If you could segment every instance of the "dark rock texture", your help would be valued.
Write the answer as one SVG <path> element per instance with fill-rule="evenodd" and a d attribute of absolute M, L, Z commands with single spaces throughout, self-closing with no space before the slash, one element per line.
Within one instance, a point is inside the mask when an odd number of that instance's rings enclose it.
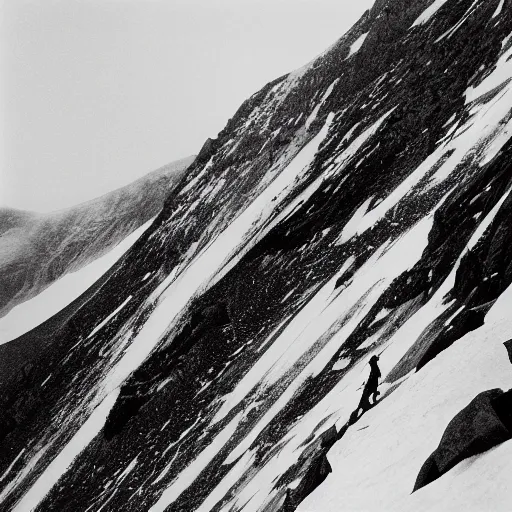
<path fill-rule="evenodd" d="M 413 491 L 427 485 L 447 472 L 464 459 L 481 453 L 512 438 L 510 416 L 512 409 L 512 390 L 505 393 L 498 388 L 481 393 L 467 406 L 450 421 L 443 435 L 438 447 L 427 460 L 422 467 L 416 480 Z"/>
<path fill-rule="evenodd" d="M 512 12 L 508 7 L 493 19 L 499 1 L 448 0 L 427 23 L 412 25 L 432 1 L 378 0 L 350 31 L 312 63 L 269 84 L 245 101 L 216 139 L 207 142 L 185 176 L 168 197 L 155 222 L 110 273 L 58 318 L 8 345 L 0 362 L 8 370 L 13 360 L 21 368 L 25 355 L 37 351 L 29 390 L 16 385 L 21 373 L 12 373 L 2 414 L 17 418 L 4 428 L 5 436 L 0 445 L 0 475 L 10 469 L 0 487 L 0 499 L 6 510 L 28 498 L 40 476 L 48 483 L 43 496 L 36 496 L 38 511 L 117 512 L 137 510 L 267 512 L 296 507 L 330 473 L 326 450 L 358 420 L 350 415 L 360 397 L 366 361 L 377 352 L 386 363 L 386 382 L 393 391 L 416 369 L 420 377 L 469 332 L 479 327 L 492 304 L 512 282 L 510 207 L 512 145 L 506 127 L 510 119 L 506 81 L 468 102 L 468 89 L 484 82 L 505 59 L 511 46 Z M 429 480 L 446 470 L 463 454 L 484 449 L 508 432 L 507 405 L 490 395 L 464 417 L 474 423 L 467 435 L 453 429 L 455 453 L 447 451 L 431 459 L 422 479 Z M 48 466 L 69 448 L 77 454 L 70 465 L 48 474 Z M 95 421 L 91 439 L 77 447 L 75 436 L 92 416 Z M 410 339 L 400 339 L 397 350 L 387 350 L 404 327 L 419 326 Z M 387 393 L 364 418 L 385 410 Z M 349 55 L 352 44 L 367 33 L 359 52 Z"/>

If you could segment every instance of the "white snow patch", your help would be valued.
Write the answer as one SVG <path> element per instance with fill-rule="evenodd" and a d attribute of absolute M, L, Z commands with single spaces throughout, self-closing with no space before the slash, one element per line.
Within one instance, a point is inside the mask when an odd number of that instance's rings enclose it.
<path fill-rule="evenodd" d="M 512 48 L 509 48 L 506 52 L 501 55 L 497 62 L 494 70 L 475 87 L 470 86 L 465 92 L 466 104 L 470 103 L 499 86 L 505 82 L 510 80 L 512 76 L 512 59 L 509 58 L 512 56 Z"/>
<path fill-rule="evenodd" d="M 456 113 L 455 113 L 444 123 L 443 127 L 447 127 L 448 126 L 456 119 Z"/>
<path fill-rule="evenodd" d="M 320 109 L 326 100 L 331 94 L 334 87 L 339 80 L 339 78 L 332 82 L 332 83 L 327 89 L 321 99 L 305 122 L 305 127 L 307 131 L 310 126 L 317 116 Z"/>
<path fill-rule="evenodd" d="M 43 381 L 40 387 L 44 387 L 44 385 L 48 382 L 52 375 L 52 373 L 50 373 L 47 378 Z"/>
<path fill-rule="evenodd" d="M 16 457 L 3 474 L 4 475 L 0 476 L 0 482 L 5 479 L 5 478 L 10 472 L 16 463 L 20 458 L 25 451 L 25 449 L 22 449 Z"/>
<path fill-rule="evenodd" d="M 200 172 L 181 190 L 179 194 L 183 195 L 187 192 L 193 188 L 198 184 L 200 180 L 211 166 L 213 162 L 213 157 L 208 161 Z"/>
<path fill-rule="evenodd" d="M 357 122 L 357 123 L 353 125 L 351 129 L 346 133 L 342 140 L 343 142 L 349 140 L 352 136 L 354 132 L 361 123 L 362 122 Z"/>
<path fill-rule="evenodd" d="M 173 465 L 176 459 L 180 452 L 180 448 L 179 448 L 174 455 L 167 465 L 165 467 L 151 484 L 152 485 L 154 485 L 163 480 Z M 172 443 L 170 447 L 164 452 L 164 456 L 168 449 L 169 449 L 177 443 Z"/>
<path fill-rule="evenodd" d="M 286 302 L 287 299 L 292 295 L 293 295 L 293 293 L 295 289 L 293 289 L 289 291 L 283 298 L 280 302 L 282 303 Z"/>
<path fill-rule="evenodd" d="M 441 156 L 433 153 L 391 193 L 371 210 L 367 211 L 373 197 L 368 199 L 355 213 L 345 227 L 336 243 L 340 245 L 346 242 L 355 236 L 360 235 L 371 228 L 401 201 L 421 180 L 438 159 Z"/>
<path fill-rule="evenodd" d="M 467 306 L 463 305 L 461 307 L 457 309 L 455 313 L 446 321 L 444 325 L 445 327 L 449 325 L 450 325 L 454 318 L 458 316 L 465 308 Z"/>
<path fill-rule="evenodd" d="M 460 21 L 453 27 L 447 31 L 435 40 L 436 43 L 446 38 L 450 38 L 463 24 L 470 16 L 474 11 L 475 5 L 481 0 L 474 0 L 472 4 L 468 9 Z"/>
<path fill-rule="evenodd" d="M 299 478 L 293 481 L 287 486 L 288 488 L 293 490 L 296 489 L 301 482 L 302 480 L 302 478 Z"/>
<path fill-rule="evenodd" d="M 204 253 L 216 253 L 212 263 L 206 265 L 206 269 L 214 267 L 209 285 L 212 286 L 222 278 L 230 269 L 234 267 L 247 251 L 263 237 L 276 224 L 288 214 L 288 208 L 270 222 L 269 221 L 277 205 L 285 200 L 290 192 L 305 175 L 321 144 L 327 135 L 335 114 L 330 113 L 323 128 L 295 157 L 286 167 L 223 232 L 217 238 L 214 245 Z"/>
<path fill-rule="evenodd" d="M 268 229 L 270 229 L 293 214 L 300 205 L 307 201 L 324 182 L 333 175 L 341 172 L 368 139 L 375 134 L 378 129 L 387 117 L 391 114 L 394 109 L 391 109 L 380 118 L 355 139 L 335 160 L 331 166 L 322 175 L 309 185 L 305 191 L 297 197 L 284 209 L 282 213 L 273 220 Z"/>
<path fill-rule="evenodd" d="M 506 443 L 481 455 L 465 461 L 421 490 L 411 494 L 416 477 L 424 461 L 437 446 L 449 421 L 481 391 L 498 387 L 506 389 L 512 387 L 512 375 L 507 355 L 502 343 L 512 335 L 512 322 L 508 319 L 490 324 L 470 333 L 436 357 L 435 361 L 408 377 L 397 390 L 386 398 L 386 403 L 365 413 L 365 422 L 370 426 L 361 432 L 353 428 L 328 452 L 333 474 L 298 507 L 299 512 L 338 512 L 340 502 L 348 510 L 380 511 L 387 510 L 399 512 L 440 510 L 444 512 L 466 510 L 474 512 L 483 510 L 504 511 L 510 509 L 511 489 L 508 481 L 512 465 L 512 443 Z M 485 486 L 481 483 L 485 475 Z"/>
<path fill-rule="evenodd" d="M 370 347 L 380 341 L 381 336 L 387 327 L 384 325 L 376 332 L 372 335 L 367 338 L 363 343 L 359 345 L 358 349 L 362 350 Z"/>
<path fill-rule="evenodd" d="M 500 2 L 497 8 L 493 14 L 492 18 L 494 18 L 498 16 L 502 11 L 504 4 L 504 0 L 500 0 Z"/>
<path fill-rule="evenodd" d="M 207 498 L 195 512 L 210 512 L 218 502 L 220 502 L 222 499 L 237 482 L 241 474 L 240 470 L 254 464 L 255 456 L 251 451 L 247 451 L 238 462 L 228 473 L 210 494 Z"/>
<path fill-rule="evenodd" d="M 351 362 L 351 358 L 341 358 L 343 359 L 339 359 L 335 364 L 332 369 L 333 371 L 337 371 L 342 370 L 349 366 Z"/>
<path fill-rule="evenodd" d="M 475 231 L 467 245 L 467 249 L 464 253 L 474 248 L 474 247 L 485 233 L 486 231 L 493 221 L 496 215 L 505 201 L 508 197 L 512 189 L 512 186 L 504 193 L 500 199 L 492 209 L 489 213 L 479 225 Z"/>
<path fill-rule="evenodd" d="M 26 462 L 24 462 L 24 466 L 21 470 L 6 486 L 0 493 L 0 503 L 9 495 L 11 491 L 17 487 L 32 471 L 38 463 L 40 459 L 44 457 L 49 447 L 49 444 L 39 447 L 38 451 Z M 18 512 L 29 512 L 29 510 L 25 511 L 21 510 Z"/>
<path fill-rule="evenodd" d="M 506 46 L 512 37 L 512 33 L 509 34 L 509 35 L 505 37 L 501 44 L 502 50 Z"/>
<path fill-rule="evenodd" d="M 354 264 L 356 260 L 355 256 L 351 255 L 344 263 L 341 268 L 337 273 L 336 275 L 336 279 L 338 279 L 342 277 Z"/>
<path fill-rule="evenodd" d="M 119 476 L 117 479 L 119 482 L 125 479 L 132 470 L 136 467 L 138 456 L 136 456 L 131 462 Z"/>
<path fill-rule="evenodd" d="M 173 378 L 171 377 L 169 377 L 167 378 L 161 382 L 159 384 L 157 387 L 156 392 L 158 392 L 162 389 L 168 384 L 171 382 L 172 382 Z"/>
<path fill-rule="evenodd" d="M 357 234 L 359 226 L 361 225 L 363 219 L 367 213 L 374 196 L 371 196 L 360 206 L 352 216 L 344 227 L 340 235 L 335 244 L 336 245 L 341 245 Z"/>
<path fill-rule="evenodd" d="M 391 310 L 387 309 L 388 308 L 383 308 L 376 316 L 370 326 L 386 317 L 390 314 Z"/>
<path fill-rule="evenodd" d="M 486 104 L 472 104 L 471 116 L 467 123 L 459 127 L 451 140 L 442 144 L 422 163 L 418 169 L 424 169 L 432 166 L 448 151 L 452 151 L 450 155 L 439 168 L 431 179 L 429 185 L 424 188 L 423 193 L 427 193 L 431 188 L 447 179 L 461 161 L 469 156 L 483 165 L 492 159 L 501 149 L 508 139 L 509 134 L 512 129 L 510 120 L 505 125 L 502 120 L 507 116 L 512 104 L 512 86 L 510 82 L 499 94 Z M 473 99 L 485 93 L 493 80 L 493 74 L 502 68 L 498 65 L 496 70 L 476 88 L 472 92 L 466 91 L 466 99 Z"/>
<path fill-rule="evenodd" d="M 412 27 L 420 25 L 425 23 L 430 20 L 432 16 L 434 16 L 437 11 L 448 1 L 446 0 L 436 0 L 413 22 Z"/>
<path fill-rule="evenodd" d="M 127 303 L 132 299 L 132 295 L 131 295 L 127 297 L 124 302 L 103 320 L 99 325 L 95 327 L 87 337 L 86 339 L 89 339 L 91 337 L 103 327 L 122 310 Z"/>
<path fill-rule="evenodd" d="M 502 293 L 485 316 L 485 324 L 492 324 L 497 322 L 503 319 L 509 318 L 512 310 L 512 284 Z"/>
<path fill-rule="evenodd" d="M 360 35 L 355 42 L 351 45 L 349 53 L 346 59 L 350 58 L 353 55 L 358 51 L 359 51 L 368 35 L 369 31 Z"/>
<path fill-rule="evenodd" d="M 324 179 L 325 179 L 343 170 L 348 163 L 358 153 L 361 148 L 378 130 L 387 117 L 394 111 L 396 107 L 394 107 L 380 117 L 374 124 L 369 127 L 362 133 L 335 159 L 333 164 L 324 174 Z"/>

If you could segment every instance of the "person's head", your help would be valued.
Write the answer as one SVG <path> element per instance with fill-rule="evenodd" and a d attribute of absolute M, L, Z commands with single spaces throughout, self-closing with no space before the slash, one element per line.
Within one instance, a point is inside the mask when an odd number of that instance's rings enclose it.
<path fill-rule="evenodd" d="M 376 364 L 378 362 L 379 358 L 379 356 L 375 355 L 373 355 L 370 359 L 369 363 L 372 364 Z"/>

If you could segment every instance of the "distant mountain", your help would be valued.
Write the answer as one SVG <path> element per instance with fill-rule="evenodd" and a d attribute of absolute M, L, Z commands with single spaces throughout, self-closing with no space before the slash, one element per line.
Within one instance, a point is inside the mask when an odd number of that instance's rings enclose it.
<path fill-rule="evenodd" d="M 404 512 L 509 511 L 512 503 L 512 121 L 512 6 L 505 0 L 377 0 L 352 29 L 313 62 L 270 83 L 246 100 L 215 139 L 209 139 L 154 221 L 118 263 L 79 299 L 41 326 L 0 348 L 0 502 L 3 510 L 49 512 Z M 381 373 L 378 402 L 360 401 L 366 391 L 374 355 Z"/>
<path fill-rule="evenodd" d="M 13 307 L 36 296 L 57 280 L 71 272 L 76 272 L 110 251 L 136 229 L 158 214 L 162 207 L 164 200 L 184 174 L 195 157 L 190 157 L 172 163 L 152 172 L 132 183 L 95 199 L 73 207 L 45 214 L 9 209 L 0 209 L 0 317 L 6 315 Z"/>

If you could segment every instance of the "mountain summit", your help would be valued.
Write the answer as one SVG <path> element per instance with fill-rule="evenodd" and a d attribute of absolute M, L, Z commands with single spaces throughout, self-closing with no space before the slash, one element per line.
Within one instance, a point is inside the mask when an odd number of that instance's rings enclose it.
<path fill-rule="evenodd" d="M 37 342 L 37 329 L 24 339 L 22 371 L 8 373 L 9 357 L 1 358 L 4 396 L 1 419 L 0 500 L 5 511 L 256 511 L 509 510 L 511 497 L 512 377 L 512 326 L 511 123 L 512 101 L 512 10 L 505 0 L 378 0 L 347 34 L 311 63 L 272 82 L 245 101 L 217 138 L 207 141 L 186 174 L 166 200 L 161 213 L 88 300 L 59 330 L 50 334 L 36 360 L 28 349 Z M 379 355 L 380 397 L 362 414 L 356 413 L 374 355 Z"/>

